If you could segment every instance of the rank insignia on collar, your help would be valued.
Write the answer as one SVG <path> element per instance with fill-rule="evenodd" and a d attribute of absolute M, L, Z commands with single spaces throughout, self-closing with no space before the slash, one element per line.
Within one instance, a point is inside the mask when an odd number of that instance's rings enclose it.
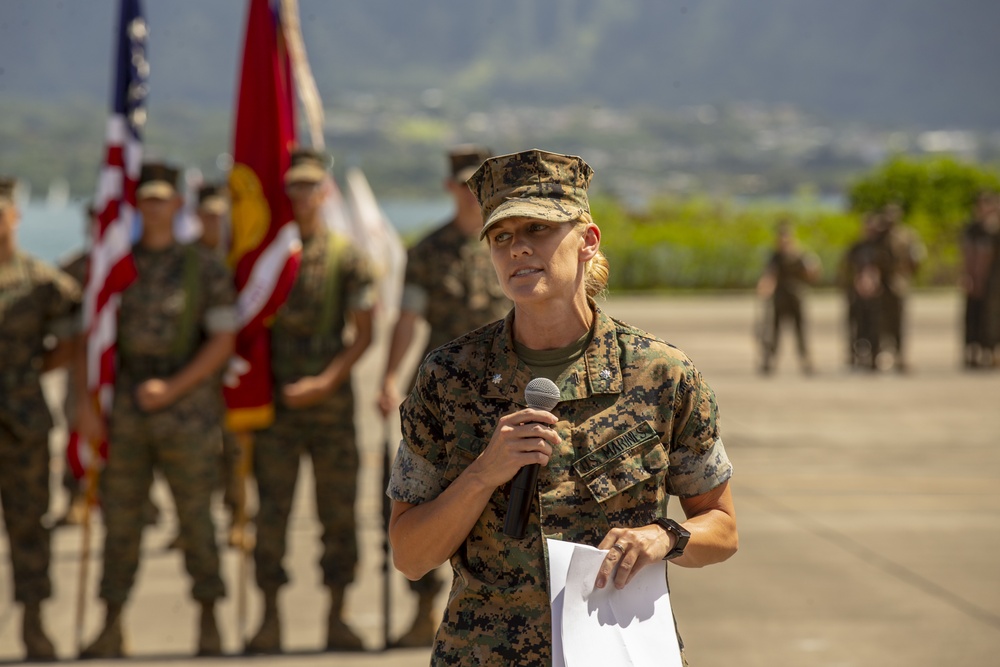
<path fill-rule="evenodd" d="M 502 379 L 502 375 L 498 373 L 493 375 L 492 380 L 491 380 L 493 384 L 498 385 L 501 383 Z"/>
<path fill-rule="evenodd" d="M 610 379 L 612 374 L 610 370 L 606 368 L 600 371 L 599 375 L 601 379 L 606 380 Z"/>

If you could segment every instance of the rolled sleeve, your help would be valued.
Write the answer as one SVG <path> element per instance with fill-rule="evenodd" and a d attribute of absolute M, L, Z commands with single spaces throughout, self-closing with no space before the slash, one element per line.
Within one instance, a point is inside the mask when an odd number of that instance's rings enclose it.
<path fill-rule="evenodd" d="M 401 442 L 391 470 L 390 479 L 386 493 L 394 501 L 419 504 L 435 499 L 443 490 L 444 484 L 440 473 L 433 464 L 413 452 L 405 442 Z"/>
<path fill-rule="evenodd" d="M 420 285 L 412 283 L 408 283 L 404 285 L 401 301 L 401 309 L 408 312 L 414 313 L 422 317 L 426 314 L 429 301 L 429 297 L 427 289 Z"/>
<path fill-rule="evenodd" d="M 733 468 L 721 439 L 716 439 L 709 447 L 701 451 L 685 450 L 675 456 L 672 452 L 670 461 L 669 490 L 670 494 L 682 498 L 692 497 L 709 492 L 729 480 L 732 476 Z"/>
<path fill-rule="evenodd" d="M 671 444 L 669 458 L 670 473 L 668 479 L 668 491 L 676 497 L 690 497 L 706 493 L 730 479 L 733 469 L 720 436 L 718 424 L 718 406 L 714 392 L 698 371 L 691 366 L 677 395 L 677 413 L 683 416 L 680 427 Z"/>
<path fill-rule="evenodd" d="M 224 305 L 210 308 L 206 311 L 204 325 L 205 323 L 205 329 L 209 334 L 226 333 L 232 333 L 238 331 L 239 326 L 237 308 L 233 305 Z"/>

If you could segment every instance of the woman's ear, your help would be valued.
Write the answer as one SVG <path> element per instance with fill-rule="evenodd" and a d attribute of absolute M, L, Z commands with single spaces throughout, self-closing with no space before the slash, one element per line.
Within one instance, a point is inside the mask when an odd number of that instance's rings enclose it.
<path fill-rule="evenodd" d="M 598 226 L 595 223 L 591 222 L 586 224 L 581 237 L 580 257 L 581 261 L 585 262 L 594 258 L 599 251 L 601 232 Z"/>

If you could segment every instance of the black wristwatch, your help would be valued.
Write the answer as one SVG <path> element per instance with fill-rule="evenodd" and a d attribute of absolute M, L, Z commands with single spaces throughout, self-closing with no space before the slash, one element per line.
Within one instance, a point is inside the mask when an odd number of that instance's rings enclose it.
<path fill-rule="evenodd" d="M 676 536 L 675 546 L 665 555 L 664 560 L 672 560 L 682 555 L 689 540 L 691 533 L 674 520 L 663 517 L 654 519 L 654 523 L 658 525 L 668 532 Z"/>

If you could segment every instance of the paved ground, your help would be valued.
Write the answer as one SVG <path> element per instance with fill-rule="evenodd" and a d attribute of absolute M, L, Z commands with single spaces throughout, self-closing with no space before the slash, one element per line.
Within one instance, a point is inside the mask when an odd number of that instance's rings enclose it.
<path fill-rule="evenodd" d="M 811 307 L 817 375 L 807 378 L 799 374 L 787 339 L 777 375 L 765 379 L 755 373 L 750 330 L 756 307 L 748 296 L 616 298 L 604 305 L 608 311 L 656 333 L 689 352 L 717 392 L 722 409 L 724 436 L 737 471 L 734 482 L 742 549 L 729 563 L 702 570 L 674 570 L 673 601 L 692 665 L 703 667 L 737 664 L 746 666 L 997 665 L 1000 657 L 1000 374 L 968 373 L 957 369 L 959 304 L 953 292 L 916 297 L 910 313 L 913 374 L 854 374 L 842 368 L 842 308 L 835 295 L 818 295 Z M 137 664 L 156 665 L 180 662 L 193 650 L 196 618 L 179 556 L 161 549 L 175 527 L 169 499 L 159 487 L 156 494 L 166 509 L 162 523 L 146 533 L 140 579 L 127 611 L 127 629 Z M 302 485 L 295 513 L 288 563 L 295 579 L 281 599 L 289 655 L 264 659 L 228 658 L 260 665 L 426 666 L 427 650 L 339 655 L 319 653 L 326 609 L 315 563 L 317 533 L 307 484 Z M 381 554 L 378 479 L 383 430 L 370 408 L 373 378 L 381 367 L 381 353 L 367 356 L 358 373 L 364 406 L 360 416 L 364 468 L 358 510 L 363 541 L 362 566 L 348 600 L 350 620 L 373 649 L 378 647 Z M 56 594 L 44 611 L 61 656 L 73 656 L 80 530 L 70 528 L 55 533 L 53 573 Z M 19 659 L 19 610 L 11 604 L 6 540 L 0 539 L 0 663 Z M 393 625 L 397 632 L 404 629 L 412 609 L 402 576 L 395 575 Z M 219 610 L 227 651 L 237 651 L 235 594 Z M 91 566 L 85 637 L 92 637 L 100 622 L 93 596 L 98 567 Z M 230 550 L 223 559 L 231 594 L 237 590 L 238 557 Z M 254 628 L 260 615 L 259 599 L 250 586 L 249 626 Z M 190 665 L 221 661 L 191 660 Z M 65 501 L 57 494 L 54 510 Z"/>

